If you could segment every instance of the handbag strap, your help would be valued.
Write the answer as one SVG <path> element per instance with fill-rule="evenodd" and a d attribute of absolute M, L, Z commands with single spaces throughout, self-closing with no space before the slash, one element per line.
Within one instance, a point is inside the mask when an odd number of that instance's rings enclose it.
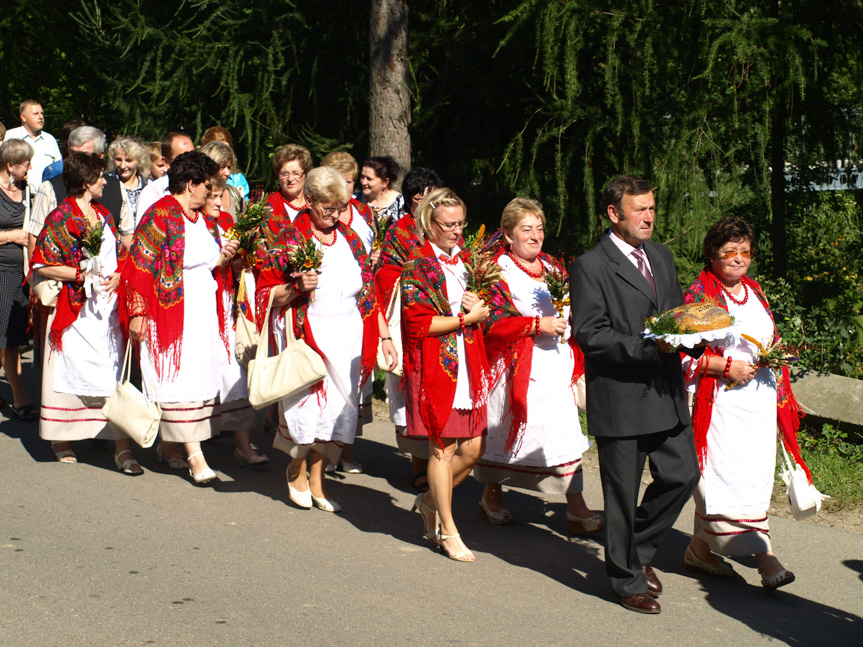
<path fill-rule="evenodd" d="M 261 336 L 256 349 L 255 358 L 256 362 L 266 359 L 268 355 L 269 345 L 269 329 L 271 313 L 275 292 L 275 287 L 270 291 L 268 304 L 261 333 Z"/>
<path fill-rule="evenodd" d="M 124 360 L 123 369 L 121 376 L 121 383 L 129 382 L 131 375 L 131 358 L 132 354 L 131 343 L 132 339 L 130 334 L 127 341 L 126 351 Z M 161 416 L 162 409 L 157 399 L 152 399 L 151 401 L 159 411 Z M 152 388 L 153 395 L 158 398 L 155 387 Z M 145 379 L 144 373 L 142 369 L 142 386 Z"/>

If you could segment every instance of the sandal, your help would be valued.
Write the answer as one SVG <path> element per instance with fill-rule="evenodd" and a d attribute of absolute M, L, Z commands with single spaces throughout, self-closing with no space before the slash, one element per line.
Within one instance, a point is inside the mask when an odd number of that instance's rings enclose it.
<path fill-rule="evenodd" d="M 410 512 L 418 511 L 423 519 L 423 529 L 424 531 L 423 538 L 434 544 L 439 545 L 439 535 L 438 530 L 439 520 L 437 511 L 431 508 L 424 503 L 424 493 L 419 493 L 416 498 L 413 506 Z M 426 513 L 434 515 L 433 526 L 432 530 L 428 530 L 429 518 Z"/>
<path fill-rule="evenodd" d="M 439 537 L 441 551 L 449 558 L 455 561 L 464 562 L 475 562 L 475 557 L 471 551 L 466 547 L 460 537 L 460 533 L 457 533 L 452 535 L 440 534 Z M 458 553 L 452 553 L 445 547 L 444 542 L 451 539 L 456 540 L 457 543 L 460 549 Z"/>
<path fill-rule="evenodd" d="M 771 591 L 791 583 L 795 581 L 795 575 L 791 572 L 784 568 L 772 576 L 767 577 L 763 575 L 759 569 L 758 573 L 762 575 L 761 584 L 765 590 Z"/>
<path fill-rule="evenodd" d="M 605 521 L 603 517 L 596 513 L 589 517 L 582 518 L 567 512 L 567 521 L 571 535 L 578 535 L 591 533 L 600 531 L 605 528 Z"/>
<path fill-rule="evenodd" d="M 509 510 L 504 507 L 496 511 L 491 510 L 485 500 L 481 499 L 479 503 L 482 517 L 491 524 L 496 525 L 508 525 L 512 523 L 513 519 L 512 515 Z"/>
<path fill-rule="evenodd" d="M 14 416 L 23 421 L 31 422 L 38 420 L 38 410 L 31 404 L 25 405 L 19 408 L 14 406 L 14 403 L 10 408 Z"/>
<path fill-rule="evenodd" d="M 714 563 L 709 562 L 698 557 L 689 545 L 684 553 L 684 564 L 686 569 L 692 571 L 696 571 L 715 576 L 730 576 L 735 573 L 734 569 L 724 561 L 718 560 Z"/>
<path fill-rule="evenodd" d="M 51 441 L 52 450 L 58 462 L 69 464 L 77 463 L 77 457 L 70 447 L 69 449 L 58 450 L 54 447 L 59 444 L 68 444 L 68 441 Z"/>
<path fill-rule="evenodd" d="M 114 455 L 114 461 L 117 468 L 119 470 L 125 474 L 134 476 L 143 474 L 144 470 L 136 460 L 132 454 L 131 450 L 127 449 L 117 454 Z M 121 461 L 119 457 L 125 454 L 129 454 L 131 458 L 123 461 Z"/>

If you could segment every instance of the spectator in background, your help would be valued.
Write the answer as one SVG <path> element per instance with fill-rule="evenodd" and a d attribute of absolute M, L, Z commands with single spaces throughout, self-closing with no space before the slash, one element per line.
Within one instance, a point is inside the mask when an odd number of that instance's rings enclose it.
<path fill-rule="evenodd" d="M 37 190 L 30 219 L 26 228 L 29 235 L 29 252 L 32 257 L 37 237 L 41 232 L 47 216 L 68 196 L 62 173 L 40 184 Z M 98 202 L 107 208 L 112 215 L 115 226 L 119 231 L 121 240 L 128 248 L 134 229 L 134 217 L 125 193 L 122 189 L 118 179 L 106 176 L 106 184 Z M 105 136 L 101 130 L 87 125 L 76 129 L 70 133 L 68 143 L 69 152 L 82 152 L 104 156 Z"/>
<path fill-rule="evenodd" d="M 44 168 L 57 161 L 61 160 L 61 154 L 55 138 L 48 133 L 43 131 L 44 115 L 41 104 L 37 101 L 32 99 L 28 99 L 20 104 L 19 113 L 22 126 L 8 130 L 4 140 L 19 139 L 26 141 L 32 146 L 34 153 L 27 179 L 32 191 L 36 190 L 42 177 Z"/>
<path fill-rule="evenodd" d="M 134 220 L 136 227 L 145 211 L 163 197 L 169 194 L 169 181 L 167 173 L 174 159 L 181 153 L 194 150 L 194 145 L 192 140 L 187 134 L 178 132 L 171 132 L 161 142 L 162 155 L 165 166 L 165 173 L 158 180 L 152 181 L 143 189 L 139 197 Z"/>
<path fill-rule="evenodd" d="M 233 150 L 232 136 L 228 130 L 221 126 L 213 126 L 205 131 L 201 139 L 200 145 L 204 146 L 212 142 L 222 142 L 226 144 Z M 244 175 L 238 170 L 235 156 L 232 172 L 227 181 L 227 185 L 238 189 L 243 200 L 248 200 L 250 189 L 248 182 Z"/>
<path fill-rule="evenodd" d="M 5 127 L 1 122 L 0 124 L 0 142 L 2 142 L 5 137 L 6 132 L 7 132 Z"/>
<path fill-rule="evenodd" d="M 63 158 L 67 157 L 69 154 L 68 142 L 71 132 L 80 127 L 87 126 L 86 122 L 81 119 L 76 119 L 65 123 L 60 131 L 60 148 Z M 42 182 L 46 181 L 63 173 L 64 166 L 62 158 L 52 163 L 43 170 L 41 180 Z"/>
<path fill-rule="evenodd" d="M 147 144 L 150 157 L 150 162 L 149 166 L 150 172 L 150 180 L 156 180 L 165 175 L 167 168 L 162 152 L 162 144 L 158 140 Z"/>
<path fill-rule="evenodd" d="M 236 156 L 228 144 L 217 141 L 213 141 L 198 148 L 198 151 L 204 154 L 219 165 L 218 175 L 224 179 L 226 183 L 222 206 L 235 222 L 243 207 L 243 199 L 240 189 L 226 184 L 236 164 Z"/>
<path fill-rule="evenodd" d="M 131 211 L 135 213 L 139 196 L 142 190 L 149 182 L 149 152 L 137 138 L 127 137 L 118 137 L 110 144 L 108 152 L 108 163 L 109 175 L 119 180 L 128 200 Z"/>

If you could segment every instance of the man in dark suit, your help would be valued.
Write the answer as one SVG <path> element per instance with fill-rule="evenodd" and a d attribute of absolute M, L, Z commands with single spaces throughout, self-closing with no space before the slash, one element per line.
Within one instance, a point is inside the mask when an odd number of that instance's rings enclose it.
<path fill-rule="evenodd" d="M 605 190 L 605 206 L 611 225 L 596 246 L 573 262 L 571 269 L 572 328 L 585 357 L 588 428 L 597 444 L 606 515 L 606 569 L 619 602 L 627 609 L 643 613 L 659 613 L 661 609 L 656 599 L 663 587 L 650 566 L 656 550 L 672 526 L 697 483 L 699 475 L 679 356 L 667 343 L 643 339 L 644 319 L 685 303 L 669 248 L 650 241 L 654 223 L 655 201 L 649 182 L 623 175 L 611 181 Z M 646 457 L 653 479 L 638 504 L 638 491 Z"/>

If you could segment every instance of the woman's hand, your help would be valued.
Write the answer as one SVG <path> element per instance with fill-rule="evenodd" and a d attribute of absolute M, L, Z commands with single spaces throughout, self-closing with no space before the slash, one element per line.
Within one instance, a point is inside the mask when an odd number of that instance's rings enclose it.
<path fill-rule="evenodd" d="M 462 305 L 466 312 L 464 319 L 465 325 L 471 325 L 485 321 L 490 313 L 489 308 L 482 299 L 479 298 L 475 293 L 465 291 L 462 300 Z"/>
<path fill-rule="evenodd" d="M 383 340 L 381 343 L 381 349 L 384 356 L 389 370 L 393 370 L 398 364 L 398 353 L 393 342 L 390 340 Z"/>
<path fill-rule="evenodd" d="M 0 237 L 0 243 L 4 244 L 8 243 L 23 246 L 27 244 L 28 240 L 28 234 L 22 229 L 18 229 L 14 230 L 2 231 L 2 237 Z"/>
<path fill-rule="evenodd" d="M 104 292 L 108 296 L 112 295 L 118 288 L 120 280 L 120 274 L 115 272 L 116 273 L 111 274 L 109 278 L 101 280 L 101 287 Z"/>
<path fill-rule="evenodd" d="M 130 318 L 129 327 L 130 336 L 136 341 L 141 341 L 143 337 L 144 325 L 144 317 L 140 316 Z"/>
<path fill-rule="evenodd" d="M 559 336 L 565 333 L 567 320 L 561 317 L 548 316 L 540 318 L 540 333 L 552 336 Z M 536 331 L 532 328 L 531 333 Z"/>
<path fill-rule="evenodd" d="M 229 260 L 233 258 L 236 254 L 239 248 L 239 240 L 230 240 L 225 243 L 221 250 L 221 254 L 225 257 L 224 258 Z"/>
<path fill-rule="evenodd" d="M 369 259 L 372 267 L 376 266 L 380 258 L 381 254 L 381 249 L 376 249 L 369 255 Z"/>
<path fill-rule="evenodd" d="M 744 385 L 753 379 L 756 375 L 757 367 L 742 360 L 733 360 L 729 372 L 729 380 Z"/>
<path fill-rule="evenodd" d="M 297 288 L 300 292 L 309 292 L 314 289 L 317 288 L 319 279 L 316 271 L 310 270 L 299 275 L 296 282 Z"/>

